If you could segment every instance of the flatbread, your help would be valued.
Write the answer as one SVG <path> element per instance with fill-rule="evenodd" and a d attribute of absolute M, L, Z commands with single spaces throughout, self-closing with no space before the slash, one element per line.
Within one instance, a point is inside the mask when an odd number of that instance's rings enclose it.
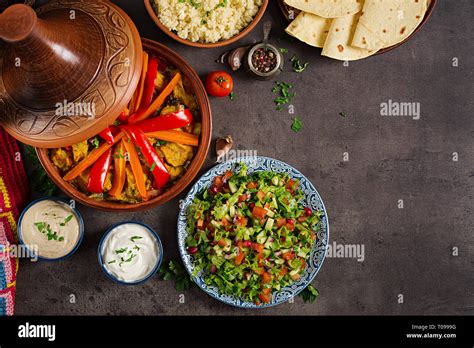
<path fill-rule="evenodd" d="M 338 60 L 349 61 L 361 59 L 375 54 L 378 50 L 369 50 L 362 48 L 351 46 L 352 39 L 357 26 L 360 15 L 360 13 L 355 14 L 339 18 L 333 20 L 325 43 L 322 51 L 322 55 Z"/>
<path fill-rule="evenodd" d="M 364 4 L 361 17 L 353 38 L 352 45 L 358 47 L 372 50 L 376 50 L 392 46 L 406 39 L 420 24 L 423 19 L 428 7 L 428 0 L 366 0 Z"/>
<path fill-rule="evenodd" d="M 356 13 L 361 11 L 363 3 L 363 0 L 285 0 L 285 3 L 290 6 L 296 8 L 305 12 L 308 12 L 320 16 L 324 18 L 336 18 L 345 16 Z"/>
<path fill-rule="evenodd" d="M 309 45 L 322 48 L 326 40 L 330 27 L 332 19 L 325 18 L 309 13 L 305 12 L 301 12 L 290 24 L 285 30 L 288 34 L 292 36 Z"/>

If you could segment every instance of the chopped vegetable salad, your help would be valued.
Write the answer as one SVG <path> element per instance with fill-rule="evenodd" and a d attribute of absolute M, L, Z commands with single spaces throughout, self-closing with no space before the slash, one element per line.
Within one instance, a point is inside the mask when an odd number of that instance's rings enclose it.
<path fill-rule="evenodd" d="M 317 238 L 318 224 L 324 213 L 320 211 L 313 211 L 302 204 L 303 193 L 299 187 L 299 182 L 290 178 L 287 174 L 262 171 L 247 175 L 247 167 L 241 163 L 239 172 L 227 171 L 224 175 L 215 177 L 210 188 L 201 192 L 190 206 L 188 229 L 189 234 L 186 240 L 187 252 L 193 256 L 194 277 L 202 272 L 206 285 L 217 287 L 221 293 L 236 296 L 246 301 L 258 304 L 270 302 L 273 293 L 298 280 L 304 274 L 312 247 Z"/>

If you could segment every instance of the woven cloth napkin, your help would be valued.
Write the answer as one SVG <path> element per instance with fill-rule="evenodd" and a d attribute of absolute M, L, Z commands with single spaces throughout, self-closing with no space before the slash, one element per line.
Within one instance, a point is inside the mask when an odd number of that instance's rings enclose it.
<path fill-rule="evenodd" d="M 12 251 L 16 246 L 18 242 L 17 235 L 17 223 L 19 216 L 29 197 L 29 190 L 27 178 L 19 148 L 17 142 L 0 127 L 0 315 L 13 315 L 15 294 L 16 290 L 16 277 L 18 269 L 18 259 Z"/>

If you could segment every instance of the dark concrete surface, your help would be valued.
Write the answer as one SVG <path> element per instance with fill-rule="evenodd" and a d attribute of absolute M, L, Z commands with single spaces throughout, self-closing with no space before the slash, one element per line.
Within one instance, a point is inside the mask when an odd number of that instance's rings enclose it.
<path fill-rule="evenodd" d="M 317 187 L 327 207 L 331 229 L 331 243 L 364 245 L 365 261 L 359 262 L 354 258 L 327 258 L 313 285 L 320 290 L 320 296 L 314 304 L 305 304 L 301 299 L 269 309 L 252 311 L 235 309 L 214 300 L 196 288 L 184 292 L 185 304 L 181 304 L 173 283 L 155 278 L 143 285 L 130 287 L 119 286 L 106 278 L 97 264 L 97 244 L 104 230 L 112 224 L 124 220 L 136 219 L 152 225 L 163 239 L 166 258 L 177 258 L 176 227 L 178 199 L 146 212 L 122 214 L 104 213 L 80 206 L 86 225 L 86 236 L 80 249 L 71 259 L 58 263 L 33 263 L 21 261 L 15 310 L 18 315 L 73 314 L 154 315 L 202 314 L 206 315 L 369 314 L 474 314 L 474 245 L 473 190 L 474 186 L 473 127 L 474 104 L 473 100 L 474 0 L 440 0 L 433 15 L 424 28 L 405 45 L 389 53 L 350 63 L 348 67 L 320 56 L 320 50 L 295 42 L 281 41 L 280 45 L 310 64 L 303 74 L 292 73 L 288 67 L 279 79 L 295 84 L 295 115 L 301 118 L 304 127 L 298 135 L 290 130 L 292 116 L 285 111 L 276 112 L 273 103 L 272 82 L 257 82 L 240 73 L 234 74 L 236 100 L 211 99 L 214 117 L 214 139 L 231 133 L 240 149 L 258 150 L 258 154 L 277 158 L 301 170 Z M 167 37 L 150 21 L 141 0 L 116 1 L 134 20 L 143 36 L 162 42 L 180 53 L 202 75 L 223 67 L 213 62 L 224 49 L 203 50 L 180 45 Z M 380 115 L 380 104 L 390 99 L 397 102 L 416 102 L 421 104 L 421 117 L 418 121 L 408 117 L 385 117 Z M 284 36 L 284 21 L 274 0 L 264 17 L 275 24 L 273 39 Z M 239 44 L 251 43 L 260 39 L 262 24 Z M 202 171 L 211 168 L 215 154 L 211 152 Z M 77 303 L 69 303 L 71 293 L 75 295 Z M 399 199 L 403 200 L 403 209 L 398 208 Z M 458 59 L 458 67 L 453 67 L 453 59 Z M 342 160 L 347 151 L 350 161 Z M 457 248 L 458 256 L 453 256 L 453 248 Z M 459 160 L 452 161 L 456 151 Z"/>

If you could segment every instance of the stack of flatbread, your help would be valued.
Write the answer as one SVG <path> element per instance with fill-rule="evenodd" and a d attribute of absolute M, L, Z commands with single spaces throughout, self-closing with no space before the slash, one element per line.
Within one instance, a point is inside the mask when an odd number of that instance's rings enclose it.
<path fill-rule="evenodd" d="M 284 0 L 286 4 L 302 11 L 286 29 L 287 33 L 310 45 L 323 48 L 322 55 L 332 58 L 345 61 L 362 59 L 375 54 L 378 50 L 392 46 L 404 40 L 411 35 L 422 22 L 431 0 Z"/>

